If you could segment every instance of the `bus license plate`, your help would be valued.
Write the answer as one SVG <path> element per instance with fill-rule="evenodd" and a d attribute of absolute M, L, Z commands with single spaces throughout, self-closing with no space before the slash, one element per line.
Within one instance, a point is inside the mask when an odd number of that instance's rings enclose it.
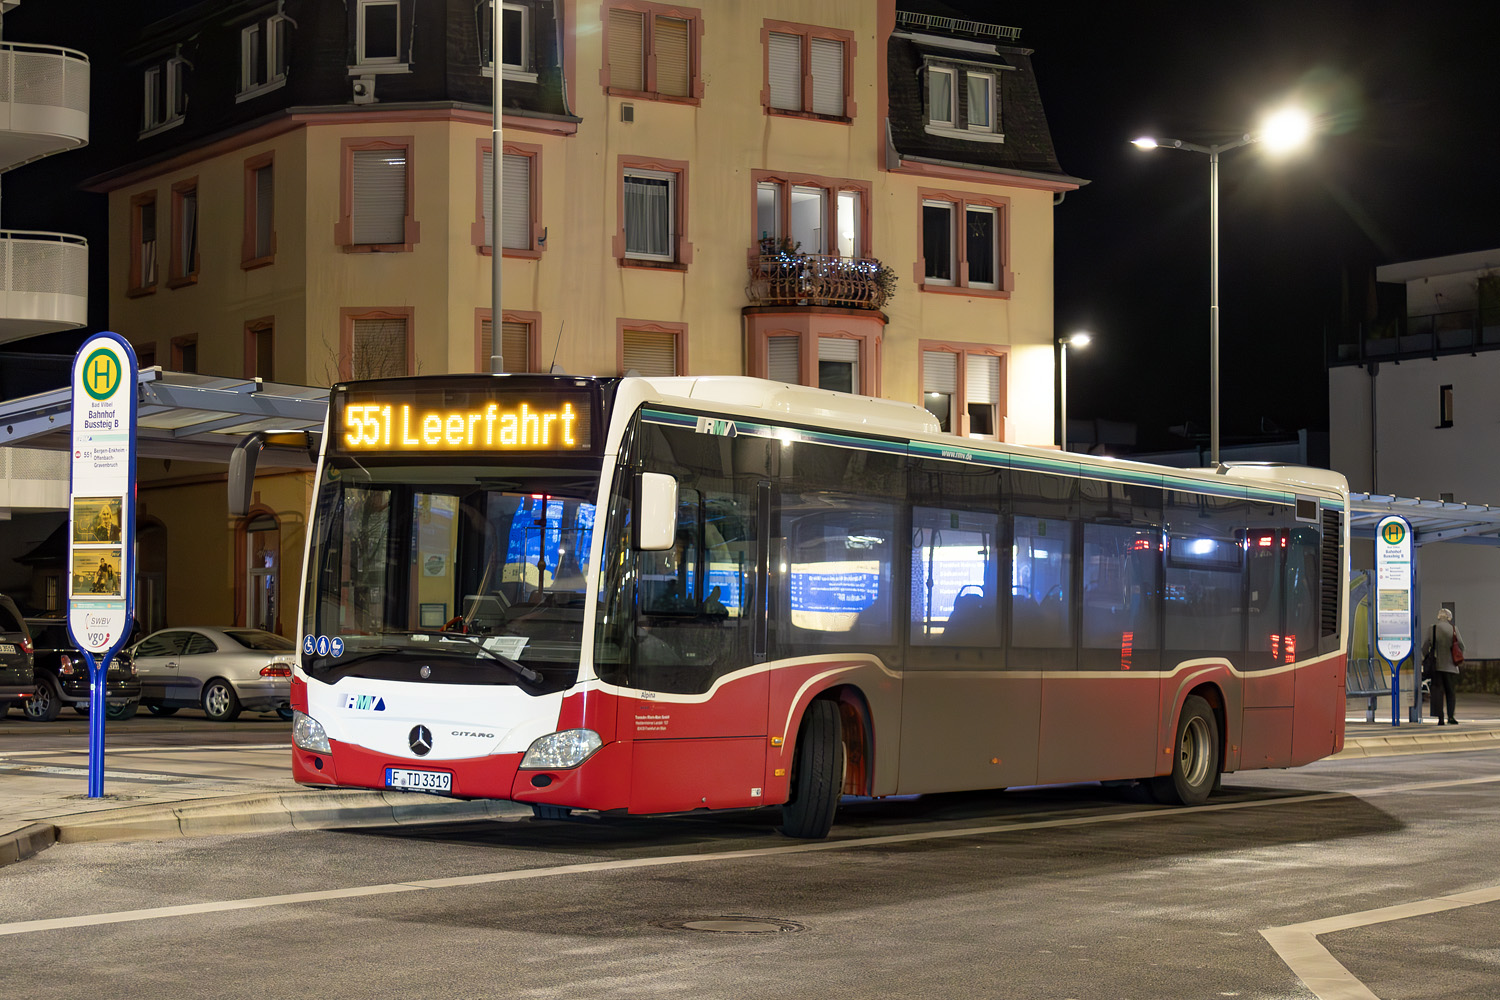
<path fill-rule="evenodd" d="M 393 788 L 434 792 L 451 792 L 452 774 L 447 772 L 442 772 L 386 768 L 386 787 Z"/>

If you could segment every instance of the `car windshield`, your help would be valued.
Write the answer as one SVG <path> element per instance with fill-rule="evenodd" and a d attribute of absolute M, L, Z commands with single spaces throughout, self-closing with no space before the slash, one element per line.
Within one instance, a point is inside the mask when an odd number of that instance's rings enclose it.
<path fill-rule="evenodd" d="M 531 692 L 565 689 L 576 680 L 594 526 L 598 468 L 497 468 L 478 466 L 340 466 L 330 462 L 316 504 L 301 659 L 309 674 L 332 683 L 346 675 L 416 680 L 423 666 L 431 682 L 523 685 Z"/>
<path fill-rule="evenodd" d="M 296 644 L 282 636 L 261 630 L 249 629 L 226 629 L 223 633 L 244 648 L 260 651 L 289 652 L 296 650 Z"/>

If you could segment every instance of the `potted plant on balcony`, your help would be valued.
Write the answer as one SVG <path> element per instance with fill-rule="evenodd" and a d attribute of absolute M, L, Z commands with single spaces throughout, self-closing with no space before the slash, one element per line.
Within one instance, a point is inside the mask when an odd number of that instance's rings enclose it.
<path fill-rule="evenodd" d="M 806 258 L 800 251 L 801 243 L 788 237 L 763 236 L 759 241 L 759 255 L 752 270 L 751 298 L 759 301 L 778 302 L 797 301 L 801 296 L 801 287 L 806 268 Z"/>

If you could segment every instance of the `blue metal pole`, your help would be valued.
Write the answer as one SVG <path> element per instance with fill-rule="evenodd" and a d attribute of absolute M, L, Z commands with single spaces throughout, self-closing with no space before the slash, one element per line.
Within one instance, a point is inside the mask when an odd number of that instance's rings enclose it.
<path fill-rule="evenodd" d="M 106 694 L 105 690 L 108 665 L 113 655 L 107 653 L 102 662 L 96 663 L 93 654 L 85 649 L 83 653 L 89 667 L 91 683 L 91 693 L 89 719 L 89 759 L 88 798 L 103 798 L 104 760 L 104 745 Z"/>

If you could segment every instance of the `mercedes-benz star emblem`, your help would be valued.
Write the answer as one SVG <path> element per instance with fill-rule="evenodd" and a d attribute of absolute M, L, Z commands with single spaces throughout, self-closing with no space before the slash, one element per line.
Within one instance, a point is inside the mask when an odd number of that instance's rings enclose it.
<path fill-rule="evenodd" d="M 418 724 L 409 733 L 409 745 L 412 752 L 418 756 L 426 756 L 432 749 L 432 732 L 426 727 Z"/>

